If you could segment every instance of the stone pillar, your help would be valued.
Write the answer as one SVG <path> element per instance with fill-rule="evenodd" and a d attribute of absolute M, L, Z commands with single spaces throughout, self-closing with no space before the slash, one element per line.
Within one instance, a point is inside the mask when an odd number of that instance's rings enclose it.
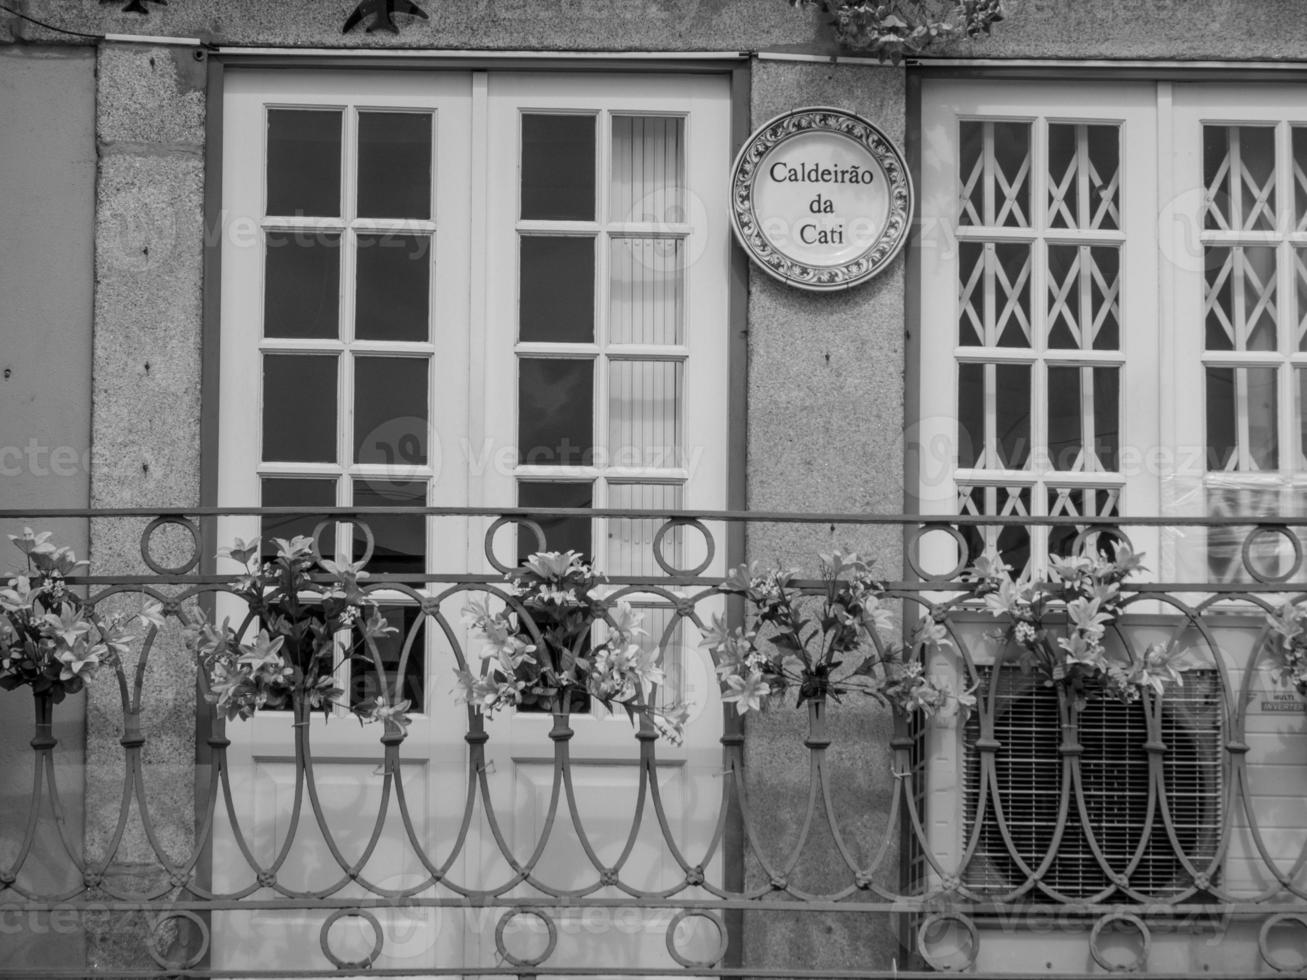
<path fill-rule="evenodd" d="M 899 513 L 903 510 L 904 338 L 904 260 L 902 255 L 872 282 L 835 294 L 812 293 L 784 285 L 754 267 L 750 275 L 748 417 L 748 506 L 750 510 Z M 870 864 L 885 835 L 894 782 L 889 745 L 893 723 L 886 708 L 857 701 L 828 706 L 826 758 L 837 824 L 862 867 Z M 811 753 L 806 745 L 808 715 L 790 702 L 746 717 L 746 775 L 761 846 L 772 862 L 793 854 L 808 803 Z M 744 917 L 743 965 L 846 969 L 888 969 L 899 954 L 894 922 L 847 914 L 748 912 Z M 863 114 L 902 147 L 906 112 L 904 72 L 897 68 L 763 60 L 754 62 L 751 114 L 754 127 L 783 111 L 819 104 Z M 806 576 L 817 576 L 817 554 L 840 548 L 875 560 L 875 568 L 888 579 L 900 578 L 902 541 L 899 529 L 824 525 L 758 525 L 748 530 L 747 551 L 750 560 L 802 569 Z M 827 815 L 819 802 L 809 839 L 791 883 L 799 888 L 827 893 L 853 880 L 830 835 Z M 753 889 L 769 883 L 759 865 L 746 859 L 746 888 Z M 881 878 L 892 887 L 898 882 L 897 837 Z"/>
<path fill-rule="evenodd" d="M 200 356 L 204 162 L 205 66 L 188 48 L 105 44 L 99 48 L 96 132 L 99 151 L 97 207 L 91 498 L 93 507 L 195 506 L 199 501 Z M 148 818 L 162 849 L 172 861 L 184 861 L 194 845 L 195 671 L 175 629 L 165 630 L 150 651 L 139 704 L 140 754 Z M 118 824 L 128 745 L 135 741 L 116 685 L 96 684 L 88 702 L 87 852 L 102 861 Z M 170 883 L 146 834 L 139 809 L 133 804 L 125 835 L 106 873 L 105 886 L 115 891 L 155 891 Z M 141 916 L 107 916 L 88 928 L 88 961 L 97 968 L 152 966 L 143 946 L 146 924 Z M 102 519 L 92 523 L 90 559 L 96 574 L 145 572 L 139 551 L 144 520 Z M 140 596 L 124 596 L 120 606 L 139 610 Z M 124 663 L 130 680 L 137 666 Z"/>

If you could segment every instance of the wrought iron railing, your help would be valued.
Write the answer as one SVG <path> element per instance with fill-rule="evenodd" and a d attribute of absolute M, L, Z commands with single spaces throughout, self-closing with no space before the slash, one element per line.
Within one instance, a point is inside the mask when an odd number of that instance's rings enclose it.
<path fill-rule="evenodd" d="M 1307 715 L 1298 692 L 1277 682 L 1283 647 L 1267 616 L 1284 601 L 1306 599 L 1298 521 L 1192 521 L 1238 543 L 1240 570 L 1228 583 L 1127 581 L 1123 614 L 1107 626 L 1111 654 L 1125 662 L 1161 649 L 1181 668 L 1179 684 L 1146 686 L 1133 704 L 1086 697 L 1021 669 L 1018 649 L 991 636 L 996 622 L 961 572 L 968 556 L 944 550 L 947 577 L 922 577 L 942 547 L 973 548 L 987 526 L 1053 527 L 1061 521 L 726 513 L 542 512 L 392 508 L 326 511 L 297 526 L 346 541 L 350 525 L 423 516 L 438 547 L 485 537 L 479 571 L 381 572 L 362 587 L 399 616 L 395 652 L 349 680 L 344 701 L 386 690 L 415 694 L 414 724 L 359 728 L 347 717 L 315 718 L 303 702 L 241 722 L 218 717 L 204 699 L 209 682 L 181 641 L 180 628 L 203 613 L 241 616 L 232 577 L 209 562 L 219 536 L 240 522 L 291 527 L 288 509 L 0 513 L 9 526 L 90 518 L 97 564 L 67 582 L 96 611 L 157 599 L 166 621 L 143 632 L 133 652 L 88 683 L 88 700 L 54 704 L 23 687 L 0 694 L 6 738 L 0 856 L 0 977 L 263 977 L 488 975 L 907 976 L 951 969 L 996 976 L 1129 970 L 1186 977 L 1203 961 L 1206 976 L 1299 971 L 1307 960 Z M 932 715 L 821 697 L 745 715 L 724 703 L 700 636 L 716 614 L 739 623 L 745 614 L 716 588 L 744 542 L 765 566 L 769 528 L 809 526 L 813 553 L 848 537 L 877 542 L 882 596 L 907 636 L 923 617 L 941 625 L 946 642 L 909 649 L 955 698 Z M 626 567 L 612 569 L 602 602 L 643 608 L 673 679 L 660 697 L 692 705 L 685 745 L 670 744 L 646 716 L 604 721 L 583 705 L 491 719 L 448 696 L 454 668 L 480 665 L 459 613 L 472 594 L 512 601 L 504 575 L 522 553 L 551 545 L 545 529 L 564 519 L 586 523 Z M 1074 547 L 1093 550 L 1174 522 L 1085 519 Z M 140 534 L 138 558 L 113 553 L 125 526 Z M 824 587 L 811 565 L 795 585 L 818 601 Z M 504 524 L 526 528 L 514 545 Z"/>

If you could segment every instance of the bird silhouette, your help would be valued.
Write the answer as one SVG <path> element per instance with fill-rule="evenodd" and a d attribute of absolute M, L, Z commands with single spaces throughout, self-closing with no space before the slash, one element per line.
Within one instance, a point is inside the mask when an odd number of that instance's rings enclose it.
<path fill-rule="evenodd" d="M 368 33 L 383 30 L 398 34 L 399 30 L 393 19 L 396 13 L 407 14 L 427 20 L 429 15 L 411 0 L 362 0 L 346 20 L 341 33 L 348 33 L 367 18 L 372 18 L 371 23 L 365 28 Z"/>
<path fill-rule="evenodd" d="M 147 0 L 128 0 L 122 8 L 120 12 L 130 12 L 148 15 L 149 9 L 144 5 Z M 102 5 L 106 4 L 123 2 L 121 0 L 101 0 Z M 165 6 L 167 5 L 167 0 L 148 0 L 152 2 Z"/>

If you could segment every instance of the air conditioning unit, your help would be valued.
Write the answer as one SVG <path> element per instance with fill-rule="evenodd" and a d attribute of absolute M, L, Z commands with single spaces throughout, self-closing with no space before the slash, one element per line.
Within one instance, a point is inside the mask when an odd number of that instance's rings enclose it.
<path fill-rule="evenodd" d="M 1296 917 L 1307 905 L 1298 895 L 1307 892 L 1307 710 L 1298 694 L 1277 684 L 1260 614 L 1204 614 L 1203 629 L 1163 615 L 1120 620 L 1116 643 L 1141 651 L 1153 642 L 1175 641 L 1186 653 L 1182 685 L 1168 687 L 1164 696 L 1128 703 L 1092 697 L 1076 715 L 1072 737 L 1064 739 L 1065 695 L 1021 667 L 992 633 L 996 620 L 979 614 L 956 621 L 958 648 L 937 650 L 928 669 L 953 684 L 976 685 L 977 704 L 968 717 L 936 716 L 921 727 L 918 795 L 926 851 L 915 864 L 921 889 L 938 895 L 919 938 L 928 963 L 986 973 L 1082 973 L 1124 968 L 1198 976 L 1208 973 L 1266 974 L 1307 964 L 1307 919 Z"/>

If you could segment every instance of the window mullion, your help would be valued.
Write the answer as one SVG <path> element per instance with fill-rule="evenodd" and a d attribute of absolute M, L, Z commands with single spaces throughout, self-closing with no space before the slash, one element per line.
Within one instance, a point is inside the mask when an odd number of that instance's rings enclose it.
<path fill-rule="evenodd" d="M 1050 475 L 1048 366 L 1049 360 L 1048 286 L 1049 178 L 1049 123 L 1045 115 L 1031 121 L 1030 154 L 1030 185 L 1031 189 L 1030 222 L 1035 235 L 1031 247 L 1030 319 L 1032 359 L 1029 468 L 1032 476 L 1028 514 L 1042 516 L 1049 513 L 1047 481 Z M 1038 568 L 1047 561 L 1049 529 L 1045 527 L 1033 527 L 1029 530 L 1031 563 Z M 1082 221 L 1088 205 L 1082 203 L 1080 214 Z M 1085 176 L 1082 170 L 1076 177 L 1078 182 Z"/>
<path fill-rule="evenodd" d="M 1292 361 L 1296 346 L 1299 317 L 1298 293 L 1294 280 L 1295 276 L 1293 246 L 1289 239 L 1295 224 L 1294 210 L 1296 193 L 1292 148 L 1292 128 L 1288 120 L 1281 120 L 1276 127 L 1275 175 L 1276 199 L 1275 217 L 1277 242 L 1276 251 L 1276 326 L 1277 348 L 1281 355 L 1281 362 L 1277 372 L 1279 468 L 1288 483 L 1294 473 L 1300 470 L 1301 450 L 1299 428 L 1300 413 Z"/>
<path fill-rule="evenodd" d="M 596 155 L 597 222 L 598 228 L 594 242 L 596 253 L 594 265 L 596 280 L 593 291 L 596 303 L 593 320 L 598 353 L 594 357 L 593 445 L 596 450 L 607 450 L 595 456 L 609 461 L 615 448 L 610 443 L 611 424 L 610 359 L 608 354 L 611 332 L 611 225 L 613 156 L 612 113 L 606 110 L 597 114 Z M 592 546 L 595 562 L 601 567 L 610 568 L 609 537 L 603 528 L 604 521 L 592 521 Z M 592 485 L 593 505 L 600 509 L 608 506 L 608 486 L 606 477 L 600 475 Z"/>

